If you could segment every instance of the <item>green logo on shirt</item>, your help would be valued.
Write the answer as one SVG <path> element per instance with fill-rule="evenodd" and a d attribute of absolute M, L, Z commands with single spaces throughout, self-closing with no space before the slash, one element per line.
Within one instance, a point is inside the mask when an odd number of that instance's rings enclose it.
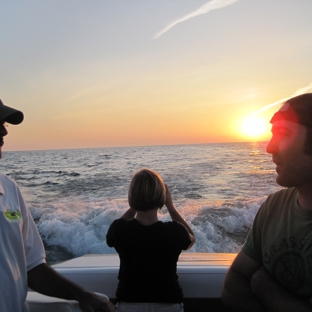
<path fill-rule="evenodd" d="M 7 219 L 12 221 L 17 220 L 21 220 L 21 217 L 22 219 L 20 212 L 18 211 L 14 211 L 8 210 L 4 212 L 4 214 Z"/>

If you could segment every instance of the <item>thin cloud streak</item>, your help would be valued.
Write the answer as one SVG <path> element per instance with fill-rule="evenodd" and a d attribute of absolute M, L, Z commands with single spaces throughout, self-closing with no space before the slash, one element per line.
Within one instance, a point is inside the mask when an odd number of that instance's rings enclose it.
<path fill-rule="evenodd" d="M 86 93 L 94 90 L 98 88 L 100 86 L 96 86 L 88 88 L 87 88 L 78 92 L 77 94 L 68 99 L 63 102 L 63 104 L 68 103 L 78 98 L 82 95 Z"/>
<path fill-rule="evenodd" d="M 180 23 L 200 15 L 205 14 L 213 10 L 219 9 L 230 5 L 240 0 L 213 0 L 209 2 L 200 7 L 199 9 L 181 18 L 171 23 L 167 26 L 155 34 L 152 39 L 156 39 L 175 26 Z"/>
<path fill-rule="evenodd" d="M 296 91 L 292 96 L 285 98 L 282 99 L 276 102 L 269 104 L 258 110 L 245 116 L 242 118 L 229 125 L 228 127 L 230 127 L 250 117 L 257 115 L 262 112 L 272 107 L 282 103 L 288 100 L 289 98 L 300 95 L 307 92 L 308 90 L 312 89 L 312 82 L 311 84 Z"/>

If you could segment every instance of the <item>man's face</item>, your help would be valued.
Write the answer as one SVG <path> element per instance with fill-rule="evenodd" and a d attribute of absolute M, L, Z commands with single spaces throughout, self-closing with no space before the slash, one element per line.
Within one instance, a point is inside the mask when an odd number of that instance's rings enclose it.
<path fill-rule="evenodd" d="M 0 160 L 2 156 L 2 147 L 4 143 L 3 137 L 8 134 L 7 130 L 5 126 L 5 122 L 1 120 L 0 121 Z"/>
<path fill-rule="evenodd" d="M 312 186 L 312 156 L 305 154 L 304 149 L 307 131 L 306 127 L 297 123 L 285 120 L 278 120 L 272 124 L 272 137 L 265 150 L 272 155 L 272 160 L 276 165 L 277 176 L 276 181 L 279 185 L 287 187 L 300 187 L 309 185 Z"/>

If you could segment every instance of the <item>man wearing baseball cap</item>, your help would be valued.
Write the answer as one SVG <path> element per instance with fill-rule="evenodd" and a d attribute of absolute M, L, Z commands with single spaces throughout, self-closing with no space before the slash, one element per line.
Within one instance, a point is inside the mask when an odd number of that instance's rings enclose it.
<path fill-rule="evenodd" d="M 1 153 L 2 147 L 4 143 L 3 138 L 6 134 L 7 136 L 7 131 L 4 125 L 7 122 L 15 125 L 19 124 L 23 121 L 24 117 L 23 113 L 20 111 L 15 109 L 8 106 L 5 106 L 0 99 L 0 117 L 1 121 L 0 138 L 0 159 L 1 157 Z"/>
<path fill-rule="evenodd" d="M 272 137 L 266 148 L 276 166 L 276 182 L 285 188 L 269 196 L 259 209 L 245 243 L 233 263 L 227 275 L 222 296 L 225 304 L 240 311 L 276 311 L 301 312 L 312 311 L 312 170 L 312 92 L 291 98 L 283 104 L 279 111 L 275 113 L 271 120 L 272 126 Z"/>
<path fill-rule="evenodd" d="M 77 300 L 82 311 L 86 312 L 95 311 L 104 311 L 108 312 L 115 311 L 114 305 L 105 298 L 89 292 L 60 275 L 56 271 L 46 264 L 44 247 L 38 232 L 30 213 L 25 204 L 19 189 L 15 182 L 5 175 L 0 172 L 0 280 L 0 312 L 25 312 L 29 311 L 26 300 L 28 286 L 34 290 L 46 295 L 56 297 L 72 300 Z M 24 117 L 22 112 L 6 105 L 0 100 L 0 158 L 1 156 L 1 150 L 4 143 L 4 138 L 8 133 L 4 123 L 8 123 L 16 125 L 22 122 Z"/>

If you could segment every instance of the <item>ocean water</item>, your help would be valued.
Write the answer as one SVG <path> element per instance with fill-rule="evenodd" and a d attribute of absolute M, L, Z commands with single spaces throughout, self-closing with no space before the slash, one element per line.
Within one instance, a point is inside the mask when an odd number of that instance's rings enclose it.
<path fill-rule="evenodd" d="M 90 253 L 98 254 L 116 253 L 106 245 L 106 233 L 111 222 L 122 215 L 128 207 L 127 194 L 129 183 L 134 172 L 143 167 L 151 168 L 159 172 L 171 191 L 176 207 L 193 228 L 197 241 L 190 251 L 197 252 L 238 252 L 245 239 L 257 211 L 268 195 L 281 188 L 275 182 L 275 168 L 270 156 L 265 152 L 266 142 L 252 143 L 226 143 L 194 145 L 139 147 L 37 151 L 4 152 L 0 165 L 0 171 L 8 175 L 18 183 L 44 242 L 47 255 L 47 260 L 50 264 Z M 160 219 L 164 221 L 170 220 L 167 208 L 160 210 Z"/>

